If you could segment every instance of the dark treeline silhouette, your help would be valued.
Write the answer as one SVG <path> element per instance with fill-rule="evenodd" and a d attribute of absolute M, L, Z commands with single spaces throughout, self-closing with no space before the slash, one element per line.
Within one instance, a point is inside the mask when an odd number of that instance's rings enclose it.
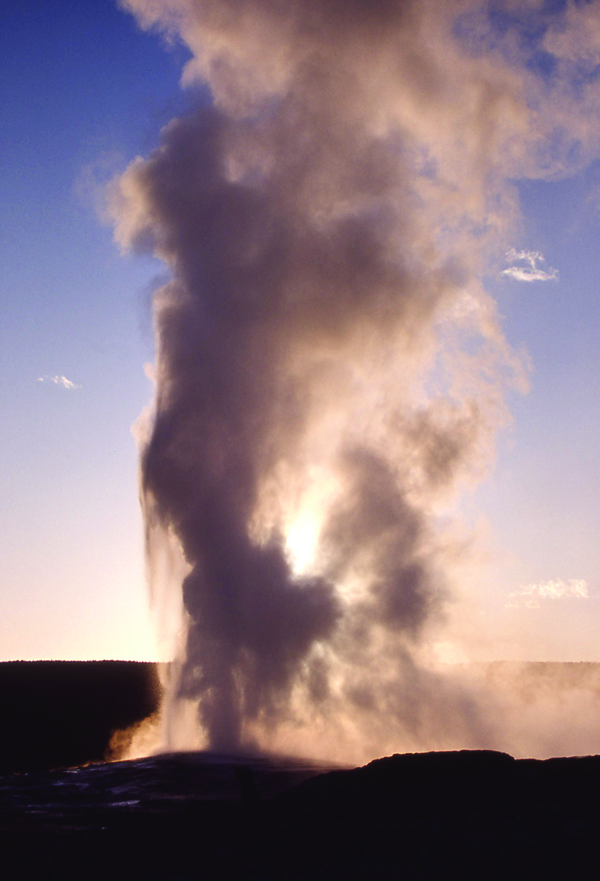
<path fill-rule="evenodd" d="M 101 760 L 106 756 L 111 737 L 115 730 L 126 728 L 150 715 L 158 708 L 160 693 L 157 667 L 153 664 L 118 661 L 81 662 L 49 661 L 29 662 L 16 661 L 0 663 L 0 770 L 2 774 L 73 766 Z"/>

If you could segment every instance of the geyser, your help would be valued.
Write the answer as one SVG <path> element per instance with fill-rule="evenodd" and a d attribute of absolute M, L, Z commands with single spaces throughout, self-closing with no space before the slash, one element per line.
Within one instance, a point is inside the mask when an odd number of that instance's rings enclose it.
<path fill-rule="evenodd" d="M 286 747 L 358 758 L 391 749 L 479 745 L 487 726 L 466 690 L 422 666 L 420 648 L 443 618 L 456 548 L 443 515 L 462 487 L 481 478 L 492 456 L 494 433 L 506 421 L 505 390 L 526 385 L 526 371 L 504 338 L 482 277 L 499 266 L 519 227 L 517 178 L 554 178 L 579 171 L 598 151 L 598 4 L 400 0 L 126 0 L 143 27 L 158 27 L 191 49 L 182 80 L 209 86 L 212 100 L 163 128 L 160 146 L 146 159 L 136 159 L 115 184 L 112 201 L 117 240 L 126 248 L 154 253 L 170 267 L 170 281 L 155 292 L 156 396 L 141 454 L 142 491 L 151 555 L 166 544 L 186 562 L 184 579 L 172 579 L 167 590 L 182 593 L 185 629 L 171 690 L 173 701 L 195 700 L 205 742 L 213 748 Z"/>

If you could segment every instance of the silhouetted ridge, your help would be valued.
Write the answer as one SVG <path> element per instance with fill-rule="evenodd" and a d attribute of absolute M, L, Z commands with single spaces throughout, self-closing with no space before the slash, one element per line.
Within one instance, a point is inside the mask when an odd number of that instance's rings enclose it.
<path fill-rule="evenodd" d="M 474 751 L 460 751 L 405 754 L 377 759 L 361 768 L 333 771 L 307 781 L 283 796 L 289 810 L 300 812 L 310 805 L 311 812 L 322 813 L 340 809 L 352 814 L 389 812 L 413 815 L 417 812 L 429 812 L 433 803 L 440 807 L 465 806 L 471 801 L 479 801 L 493 790 L 494 797 L 512 786 L 514 781 L 515 759 L 504 753 L 486 750 Z"/>
<path fill-rule="evenodd" d="M 5 875 L 10 878 L 49 878 L 123 881 L 179 879 L 274 881 L 448 881 L 525 881 L 596 878 L 600 821 L 600 757 L 516 761 L 502 752 L 460 752 L 396 755 L 353 770 L 337 770 L 317 776 L 319 767 L 288 758 L 246 756 L 242 771 L 239 757 L 199 752 L 0 779 L 0 839 Z"/>
<path fill-rule="evenodd" d="M 120 661 L 98 661 L 90 662 L 44 661 L 35 662 L 15 661 L 0 663 L 0 773 L 37 770 L 78 765 L 103 759 L 113 731 L 132 725 L 153 713 L 159 706 L 160 690 L 157 668 L 155 664 Z"/>

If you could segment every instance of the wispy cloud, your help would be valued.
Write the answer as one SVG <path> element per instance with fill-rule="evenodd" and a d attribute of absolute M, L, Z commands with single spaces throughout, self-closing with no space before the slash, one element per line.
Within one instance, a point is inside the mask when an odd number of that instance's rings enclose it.
<path fill-rule="evenodd" d="M 516 591 L 509 595 L 512 601 L 506 604 L 508 608 L 519 608 L 522 604 L 528 608 L 540 608 L 540 600 L 583 599 L 589 598 L 588 583 L 582 579 L 573 579 L 566 581 L 560 579 L 537 583 L 523 585 Z"/>
<path fill-rule="evenodd" d="M 511 265 L 506 269 L 502 271 L 503 275 L 518 281 L 527 282 L 557 280 L 559 274 L 557 269 L 551 268 L 544 268 L 545 260 L 541 252 L 524 250 L 518 251 L 512 248 L 506 254 L 506 259 Z"/>
<path fill-rule="evenodd" d="M 46 375 L 44 376 L 38 377 L 37 381 L 40 382 L 45 383 L 49 382 L 63 387 L 69 390 L 80 389 L 81 385 L 76 384 L 63 375 L 53 375 L 55 376 Z"/>

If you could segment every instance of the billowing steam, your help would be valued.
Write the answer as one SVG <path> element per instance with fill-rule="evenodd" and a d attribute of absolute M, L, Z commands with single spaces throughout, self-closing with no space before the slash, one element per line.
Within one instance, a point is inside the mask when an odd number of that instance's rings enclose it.
<path fill-rule="evenodd" d="M 505 422 L 505 389 L 526 384 L 525 371 L 503 338 L 492 301 L 481 284 L 485 272 L 501 271 L 519 228 L 517 178 L 564 176 L 582 168 L 598 151 L 600 4 L 454 0 L 125 0 L 140 22 L 185 42 L 192 53 L 182 81 L 208 84 L 213 101 L 164 127 L 160 146 L 146 159 L 136 159 L 116 183 L 113 207 L 118 241 L 125 247 L 156 254 L 168 265 L 172 279 L 154 295 L 157 348 L 155 403 L 142 451 L 142 486 L 151 560 L 161 547 L 179 548 L 186 564 L 184 579 L 168 589 L 182 592 L 185 630 L 172 696 L 195 701 L 206 743 L 215 748 L 313 743 L 323 753 L 359 740 L 381 749 L 437 745 L 441 737 L 477 743 L 485 726 L 465 692 L 422 667 L 418 653 L 431 627 L 442 621 L 455 548 L 443 517 L 460 487 L 481 477 L 492 456 L 494 432 Z"/>

